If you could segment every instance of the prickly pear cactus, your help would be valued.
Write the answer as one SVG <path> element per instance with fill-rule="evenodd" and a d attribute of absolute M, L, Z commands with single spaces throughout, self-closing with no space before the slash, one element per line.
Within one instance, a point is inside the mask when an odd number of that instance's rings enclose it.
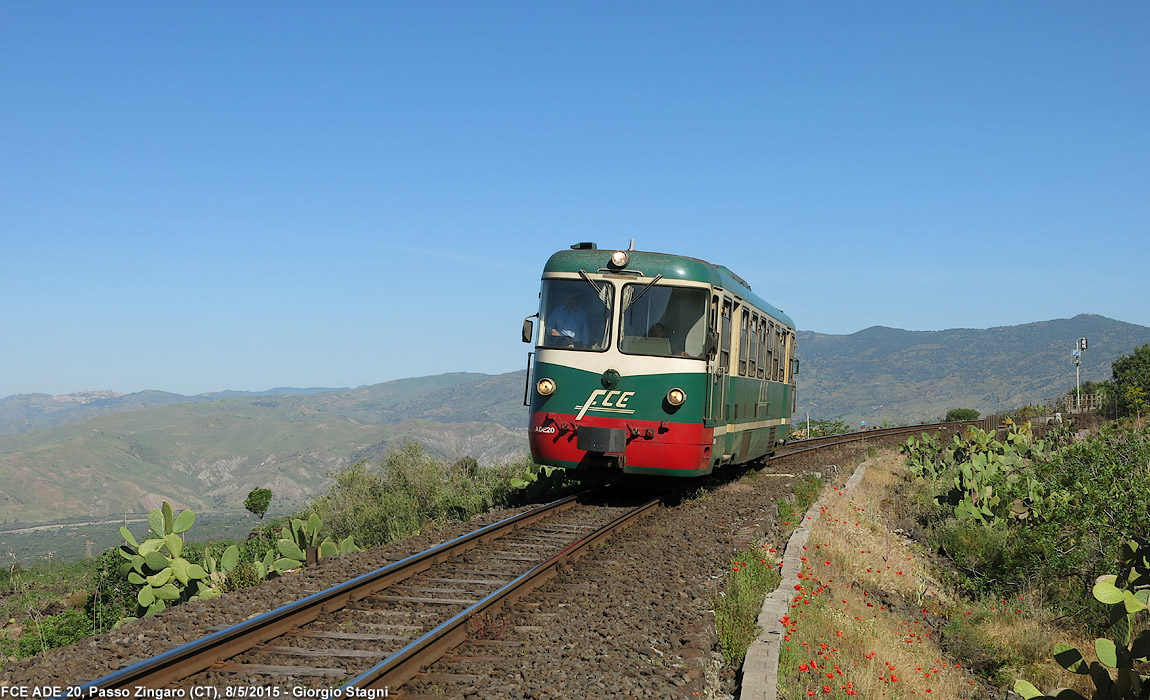
<path fill-rule="evenodd" d="M 1049 492 L 1044 484 L 1036 479 L 1031 460 L 1045 457 L 1042 443 L 1033 441 L 1029 423 L 1011 424 L 1003 441 L 996 440 L 992 434 L 974 427 L 968 427 L 962 437 L 955 436 L 953 450 L 957 463 L 952 489 L 935 499 L 938 504 L 950 506 L 958 519 L 992 523 L 1001 517 L 1024 521 L 1047 520 L 1056 508 L 1069 502 L 1072 496 L 1066 491 Z"/>
<path fill-rule="evenodd" d="M 936 479 L 945 464 L 944 455 L 939 439 L 932 433 L 923 433 L 919 439 L 912 437 L 908 438 L 907 442 L 898 446 L 899 452 L 904 455 L 906 464 L 916 476 L 930 480 Z"/>
<path fill-rule="evenodd" d="M 1139 674 L 1138 667 L 1150 662 L 1150 629 L 1143 629 L 1136 637 L 1132 631 L 1137 628 L 1136 617 L 1143 616 L 1150 607 L 1150 542 L 1144 538 L 1136 538 L 1123 545 L 1119 574 L 1099 577 L 1093 589 L 1095 599 L 1110 606 L 1110 637 L 1096 639 L 1094 649 L 1097 661 L 1087 663 L 1081 652 L 1070 644 L 1058 643 L 1054 648 L 1056 662 L 1071 672 L 1090 676 L 1097 688 L 1091 700 L 1145 700 L 1150 697 L 1150 676 Z M 1072 690 L 1056 691 L 1056 695 L 1044 695 L 1026 680 L 1018 680 L 1013 689 L 1028 700 L 1032 699 L 1085 700 L 1084 696 Z"/>
<path fill-rule="evenodd" d="M 143 616 L 185 600 L 204 599 L 219 596 L 219 588 L 212 585 L 207 570 L 183 557 L 183 534 L 194 524 L 194 512 L 186 509 L 176 517 L 170 503 L 165 501 L 160 509 L 151 510 L 148 517 L 150 536 L 139 543 L 126 526 L 119 528 L 126 543 L 117 549 L 126 562 L 124 569 L 128 582 L 139 588 L 136 598 Z"/>
<path fill-rule="evenodd" d="M 530 464 L 519 476 L 511 478 L 509 483 L 514 488 L 520 491 L 521 496 L 528 500 L 543 497 L 561 488 L 565 478 L 565 471 L 561 468 L 544 465 Z"/>
<path fill-rule="evenodd" d="M 281 574 L 287 571 L 305 566 L 306 562 L 306 551 L 308 547 L 317 547 L 317 554 L 319 558 L 360 551 L 351 536 L 337 543 L 330 536 L 321 541 L 319 536 L 322 526 L 321 518 L 313 512 L 306 521 L 299 519 L 292 519 L 289 525 L 282 528 L 276 543 L 276 551 L 268 553 L 263 562 L 256 562 L 256 568 L 258 572 L 266 571 Z"/>
<path fill-rule="evenodd" d="M 233 544 L 226 548 L 218 559 L 209 553 L 204 554 L 204 568 L 208 574 L 207 578 L 211 586 L 218 591 L 222 590 L 229 574 L 237 568 L 240 556 L 238 547 Z M 210 595 L 200 597 L 215 597 Z"/>

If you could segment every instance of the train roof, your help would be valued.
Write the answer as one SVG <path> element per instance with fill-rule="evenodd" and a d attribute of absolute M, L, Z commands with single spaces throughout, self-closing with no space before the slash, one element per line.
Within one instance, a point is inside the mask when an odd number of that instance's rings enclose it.
<path fill-rule="evenodd" d="M 714 264 L 692 257 L 645 251 L 626 251 L 630 257 L 625 269 L 631 272 L 640 271 L 647 279 L 660 273 L 666 280 L 685 280 L 708 283 L 732 293 L 771 315 L 791 328 L 795 327 L 793 321 L 783 312 L 765 301 L 753 292 L 747 282 L 724 266 Z M 573 250 L 562 250 L 552 255 L 545 265 L 544 274 L 559 272 L 587 272 L 608 271 L 614 249 L 602 249 L 572 246 Z M 585 247 L 594 244 L 578 244 Z"/>

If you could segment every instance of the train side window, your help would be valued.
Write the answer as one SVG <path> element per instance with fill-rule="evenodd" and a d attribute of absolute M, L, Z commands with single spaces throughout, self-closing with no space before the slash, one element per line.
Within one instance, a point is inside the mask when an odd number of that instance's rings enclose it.
<path fill-rule="evenodd" d="M 778 355 L 778 327 L 774 326 L 769 340 L 771 356 L 772 360 L 771 365 L 768 369 L 769 377 L 771 381 L 777 381 L 778 377 L 779 358 Z"/>
<path fill-rule="evenodd" d="M 777 341 L 778 342 L 775 360 L 775 372 L 776 380 L 780 382 L 784 380 L 784 369 L 783 365 L 785 356 L 785 349 L 786 335 L 782 327 L 776 327 Z"/>
<path fill-rule="evenodd" d="M 781 364 L 781 372 L 782 376 L 780 380 L 781 381 L 787 384 L 790 380 L 789 363 L 790 352 L 789 339 L 789 332 L 784 330 L 782 337 L 782 346 L 783 350 L 782 354 L 783 360 Z"/>
<path fill-rule="evenodd" d="M 757 368 L 758 364 L 757 360 L 758 350 L 758 330 L 759 318 L 757 314 L 752 314 L 749 327 L 749 341 L 746 347 L 747 363 L 747 374 L 752 378 L 756 376 Z"/>
<path fill-rule="evenodd" d="M 769 355 L 766 348 L 766 343 L 768 335 L 769 329 L 768 321 L 765 317 L 762 321 L 762 326 L 760 330 L 759 364 L 760 376 L 761 379 L 765 374 L 767 365 L 769 361 Z"/>
<path fill-rule="evenodd" d="M 773 380 L 773 363 L 774 351 L 772 343 L 775 325 L 772 321 L 769 325 L 768 330 L 764 339 L 765 351 L 766 355 L 765 360 L 766 365 L 765 370 L 767 380 Z"/>
<path fill-rule="evenodd" d="M 763 377 L 769 379 L 770 356 L 771 357 L 769 342 L 769 332 L 772 325 L 769 321 L 764 321 L 763 335 L 762 339 L 763 353 L 762 367 Z"/>
<path fill-rule="evenodd" d="M 772 326 L 771 333 L 768 343 L 771 356 L 771 364 L 768 368 L 769 381 L 777 381 L 777 374 L 779 363 L 777 342 L 778 326 Z"/>
<path fill-rule="evenodd" d="M 739 361 L 739 376 L 747 376 L 747 368 L 748 328 L 750 320 L 750 313 L 745 309 L 741 312 L 740 325 L 740 330 L 738 351 Z"/>
<path fill-rule="evenodd" d="M 767 339 L 766 335 L 767 331 L 767 323 L 764 317 L 759 324 L 759 341 L 757 349 L 758 361 L 758 366 L 757 377 L 762 380 L 765 376 L 765 366 L 764 362 Z"/>
<path fill-rule="evenodd" d="M 789 332 L 787 340 L 788 346 L 788 351 L 787 355 L 788 359 L 787 364 L 788 383 L 794 383 L 795 368 L 796 362 L 795 356 L 796 342 L 796 336 L 794 332 Z"/>

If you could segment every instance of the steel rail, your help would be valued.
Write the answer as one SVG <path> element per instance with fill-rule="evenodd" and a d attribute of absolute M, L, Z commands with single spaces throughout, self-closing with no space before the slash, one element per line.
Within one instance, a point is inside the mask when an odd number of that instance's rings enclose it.
<path fill-rule="evenodd" d="M 118 670 L 79 686 L 84 698 L 101 689 L 123 688 L 138 685 L 153 687 L 165 685 L 201 671 L 316 619 L 322 614 L 337 610 L 429 568 L 433 565 L 576 505 L 576 499 L 585 494 L 580 492 L 465 534 L 393 563 L 239 623 Z"/>
<path fill-rule="evenodd" d="M 792 441 L 784 445 L 784 449 L 788 446 L 798 446 L 785 452 L 779 452 L 774 458 L 780 458 L 828 447 L 862 441 L 872 437 L 886 437 L 911 433 L 936 432 L 953 428 L 963 428 L 969 425 L 976 425 L 984 421 L 964 421 L 960 422 L 949 422 L 911 426 L 900 426 L 824 436 Z"/>
<path fill-rule="evenodd" d="M 447 651 L 463 642 L 467 636 L 466 624 L 470 618 L 514 601 L 553 577 L 562 564 L 583 554 L 586 550 L 659 506 L 661 499 L 654 499 L 630 511 L 568 546 L 548 559 L 457 614 L 345 684 L 342 689 L 342 695 L 348 698 L 350 688 L 381 689 L 394 690 L 418 673 L 420 669 L 431 664 Z"/>

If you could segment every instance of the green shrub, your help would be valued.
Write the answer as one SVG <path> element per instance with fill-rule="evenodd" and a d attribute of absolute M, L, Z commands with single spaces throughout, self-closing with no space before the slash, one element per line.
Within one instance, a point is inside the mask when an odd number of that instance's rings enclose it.
<path fill-rule="evenodd" d="M 223 591 L 228 592 L 259 585 L 263 581 L 263 577 L 260 576 L 255 564 L 250 560 L 241 559 L 236 567 L 227 577 L 224 583 Z"/>
<path fill-rule="evenodd" d="M 1119 414 L 1127 416 L 1135 415 L 1140 416 L 1150 412 L 1150 403 L 1147 398 L 1150 393 L 1150 343 L 1137 348 L 1129 355 L 1118 358 L 1112 364 L 1112 392 L 1119 405 Z"/>
<path fill-rule="evenodd" d="M 1003 489 L 998 508 L 1009 502 L 1010 489 L 1036 482 L 1044 494 L 1066 494 L 1038 519 L 994 518 L 958 520 L 922 512 L 919 523 L 932 526 L 931 542 L 951 556 L 964 572 L 967 586 L 983 594 L 1008 594 L 1034 587 L 1045 592 L 1048 604 L 1059 612 L 1091 624 L 1104 616 L 1103 606 L 1091 593 L 1096 578 L 1119 565 L 1122 544 L 1150 530 L 1150 430 L 1125 425 L 1104 429 L 1100 435 L 1076 443 L 1056 453 L 1038 456 L 1009 473 L 1026 475 L 1011 486 L 1004 479 L 993 482 L 995 489 Z"/>
<path fill-rule="evenodd" d="M 973 409 L 961 408 L 951 409 L 946 413 L 944 420 L 946 422 L 968 421 L 977 420 L 980 415 L 979 411 Z"/>
<path fill-rule="evenodd" d="M 808 421 L 800 421 L 796 419 L 795 427 L 804 431 L 809 426 L 809 433 L 806 437 L 811 438 L 832 435 L 844 434 L 851 431 L 851 427 L 847 424 L 841 421 L 818 419 L 811 419 Z"/>
<path fill-rule="evenodd" d="M 309 504 L 307 512 L 317 514 L 337 541 L 353 535 L 356 542 L 365 547 L 380 545 L 420 532 L 428 523 L 442 524 L 463 521 L 494 506 L 505 504 L 514 496 L 510 481 L 513 472 L 523 472 L 525 464 L 481 469 L 471 457 L 449 462 L 432 458 L 417 442 L 408 442 L 400 449 L 389 453 L 381 464 L 374 466 L 362 461 L 330 475 L 334 481 L 327 491 Z"/>
<path fill-rule="evenodd" d="M 71 609 L 33 622 L 18 642 L 17 655 L 26 657 L 35 655 L 47 650 L 63 647 L 90 636 L 94 634 L 92 622 L 82 609 Z"/>
<path fill-rule="evenodd" d="M 97 560 L 94 586 L 86 606 L 86 613 L 93 622 L 94 630 L 98 633 L 112 629 L 120 620 L 135 615 L 137 608 L 137 587 L 130 584 L 127 579 L 128 563 L 120 555 L 117 549 L 108 549 Z"/>
<path fill-rule="evenodd" d="M 792 494 L 790 497 L 782 498 L 776 500 L 779 527 L 785 531 L 796 528 L 802 524 L 802 519 L 806 512 L 817 499 L 823 488 L 823 480 L 812 474 L 795 481 L 791 485 Z"/>

